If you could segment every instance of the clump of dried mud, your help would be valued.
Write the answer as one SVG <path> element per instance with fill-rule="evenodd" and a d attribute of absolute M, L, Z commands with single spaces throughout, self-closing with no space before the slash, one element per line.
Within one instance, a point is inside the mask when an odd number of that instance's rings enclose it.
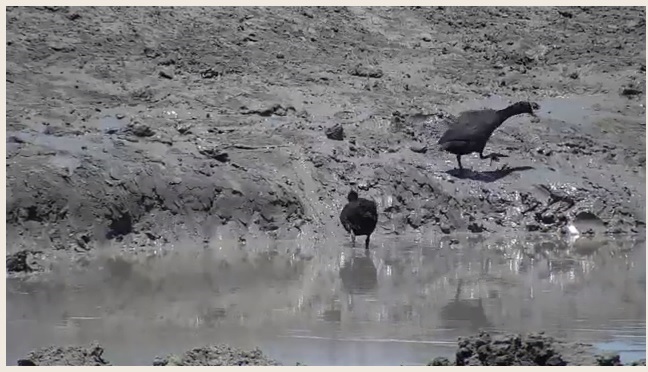
<path fill-rule="evenodd" d="M 212 345 L 199 348 L 195 348 L 186 352 L 181 356 L 172 355 L 162 358 L 156 358 L 153 364 L 156 366 L 256 366 L 276 366 L 281 364 L 265 356 L 258 348 L 250 351 L 240 350 L 227 345 Z"/>
<path fill-rule="evenodd" d="M 557 366 L 580 365 L 622 366 L 619 355 L 611 353 L 607 354 L 596 354 L 589 344 L 566 342 L 541 333 L 492 335 L 486 332 L 481 332 L 480 334 L 459 339 L 454 362 L 442 357 L 436 358 L 427 365 L 434 366 L 535 366 Z M 632 362 L 632 365 L 641 365 L 642 361 Z"/>
<path fill-rule="evenodd" d="M 67 346 L 63 347 L 55 346 L 47 347 L 32 351 L 26 358 L 18 361 L 17 364 L 24 366 L 32 365 L 41 366 L 103 366 L 111 364 L 102 357 L 104 350 L 98 343 L 85 346 Z"/>
<path fill-rule="evenodd" d="M 540 333 L 496 335 L 492 336 L 484 331 L 477 335 L 459 339 L 455 362 L 443 357 L 436 358 L 427 365 L 432 366 L 556 366 L 579 365 L 623 366 L 618 354 L 594 354 L 590 345 L 563 341 Z M 165 357 L 156 357 L 152 364 L 158 366 L 277 366 L 282 364 L 268 357 L 260 349 L 244 350 L 222 344 L 195 348 L 187 351 L 181 355 L 169 355 Z M 19 360 L 16 364 L 25 366 L 29 365 L 46 366 L 62 365 L 77 366 L 90 366 L 111 365 L 102 358 L 103 348 L 94 344 L 86 347 L 51 347 L 39 349 L 32 352 L 24 359 Z M 630 365 L 645 365 L 645 360 L 638 360 Z"/>

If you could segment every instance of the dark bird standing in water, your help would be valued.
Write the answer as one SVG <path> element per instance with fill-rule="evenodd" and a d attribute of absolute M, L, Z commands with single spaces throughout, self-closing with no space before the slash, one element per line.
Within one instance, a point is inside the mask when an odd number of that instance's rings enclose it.
<path fill-rule="evenodd" d="M 479 153 L 481 159 L 489 159 L 497 161 L 501 157 L 509 157 L 507 155 L 496 153 L 485 155 L 483 153 L 486 144 L 494 131 L 506 121 L 510 117 L 526 113 L 535 116 L 534 111 L 539 109 L 539 105 L 533 102 L 519 101 L 501 110 L 486 109 L 482 110 L 471 110 L 462 112 L 453 123 L 450 124 L 450 128 L 442 135 L 438 142 L 442 149 L 448 152 L 456 155 L 459 168 L 462 172 L 461 156 L 473 153 Z"/>
<path fill-rule="evenodd" d="M 352 245 L 355 246 L 355 237 L 366 235 L 365 248 L 369 249 L 370 236 L 374 231 L 377 224 L 378 216 L 377 207 L 374 201 L 358 197 L 358 192 L 351 190 L 348 195 L 348 202 L 344 207 L 340 214 L 340 220 L 345 230 L 351 234 L 352 240 Z"/>

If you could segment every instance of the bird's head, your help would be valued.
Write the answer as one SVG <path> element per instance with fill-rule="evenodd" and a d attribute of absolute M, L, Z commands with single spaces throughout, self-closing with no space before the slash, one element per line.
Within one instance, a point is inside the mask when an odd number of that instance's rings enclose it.
<path fill-rule="evenodd" d="M 348 194 L 347 198 L 349 202 L 352 202 L 358 200 L 358 194 L 355 190 L 351 190 Z"/>
<path fill-rule="evenodd" d="M 535 112 L 534 111 L 539 109 L 540 107 L 539 103 L 526 101 L 521 101 L 516 103 L 516 105 L 521 113 L 526 113 L 531 115 L 536 116 Z"/>

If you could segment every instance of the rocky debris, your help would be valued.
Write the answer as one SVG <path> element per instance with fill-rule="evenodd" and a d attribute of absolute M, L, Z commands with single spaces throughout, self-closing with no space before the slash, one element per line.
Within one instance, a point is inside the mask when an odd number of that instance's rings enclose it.
<path fill-rule="evenodd" d="M 163 78 L 171 80 L 174 78 L 175 74 L 172 68 L 163 68 L 158 71 L 159 76 Z"/>
<path fill-rule="evenodd" d="M 410 149 L 412 152 L 424 154 L 428 151 L 427 145 L 417 144 L 415 145 L 410 146 Z"/>
<path fill-rule="evenodd" d="M 217 160 L 221 162 L 227 162 L 229 159 L 229 154 L 226 152 L 221 150 L 216 146 L 211 146 L 207 145 L 203 146 L 198 144 L 198 152 L 203 155 L 210 158 Z"/>
<path fill-rule="evenodd" d="M 326 127 L 325 133 L 326 137 L 332 140 L 335 140 L 340 141 L 344 140 L 344 130 L 342 126 L 343 125 L 337 124 L 331 127 L 327 128 Z"/>
<path fill-rule="evenodd" d="M 612 353 L 604 353 L 606 354 L 596 355 L 597 364 L 600 366 L 624 366 L 621 362 L 620 357 L 618 354 Z"/>
<path fill-rule="evenodd" d="M 257 115 L 265 117 L 274 116 L 286 116 L 290 113 L 295 113 L 296 109 L 292 106 L 288 106 L 286 107 L 281 104 L 276 103 L 271 105 L 260 104 L 255 108 L 249 108 L 246 106 L 241 107 L 241 113 L 245 115 Z"/>
<path fill-rule="evenodd" d="M 427 364 L 427 366 L 453 366 L 452 362 L 450 362 L 450 360 L 444 357 L 437 357 Z"/>
<path fill-rule="evenodd" d="M 129 124 L 129 125 L 126 130 L 127 133 L 131 133 L 136 136 L 139 137 L 150 137 L 156 134 L 155 133 L 155 132 L 149 125 L 141 123 L 136 122 Z"/>
<path fill-rule="evenodd" d="M 101 346 L 95 343 L 87 346 L 70 346 L 62 347 L 52 346 L 35 350 L 30 353 L 26 358 L 18 361 L 18 365 L 53 366 L 110 366 L 111 364 L 102 357 L 104 350 Z"/>
<path fill-rule="evenodd" d="M 8 273 L 21 272 L 27 272 L 38 271 L 39 268 L 31 262 L 33 258 L 33 255 L 38 254 L 43 252 L 40 251 L 22 250 L 6 256 L 6 267 Z"/>
<path fill-rule="evenodd" d="M 554 348 L 554 339 L 542 334 L 530 334 L 525 336 L 517 335 L 499 335 L 491 337 L 488 333 L 483 332 L 476 336 L 459 339 L 456 355 L 456 365 L 461 366 L 510 366 L 514 365 L 525 366 L 562 366 L 567 365 L 562 356 Z"/>
<path fill-rule="evenodd" d="M 383 71 L 376 67 L 367 66 L 362 64 L 357 64 L 349 70 L 349 74 L 354 76 L 363 77 L 375 78 L 379 78 L 383 77 Z"/>
<path fill-rule="evenodd" d="M 455 362 L 443 357 L 438 357 L 429 362 L 427 366 L 562 366 L 575 365 L 622 366 L 619 355 L 614 353 L 596 354 L 589 344 L 567 342 L 548 336 L 543 333 L 530 333 L 525 335 L 511 334 L 493 335 L 483 331 L 476 335 L 459 338 Z M 630 365 L 645 365 L 645 359 L 634 362 Z"/>
<path fill-rule="evenodd" d="M 248 351 L 239 349 L 226 345 L 211 345 L 206 347 L 195 348 L 186 352 L 181 356 L 170 355 L 162 358 L 157 357 L 153 363 L 154 366 L 278 366 L 282 364 L 265 356 L 258 348 Z"/>
<path fill-rule="evenodd" d="M 623 96 L 630 97 L 639 95 L 643 93 L 641 90 L 633 87 L 626 87 L 622 89 L 621 94 Z"/>

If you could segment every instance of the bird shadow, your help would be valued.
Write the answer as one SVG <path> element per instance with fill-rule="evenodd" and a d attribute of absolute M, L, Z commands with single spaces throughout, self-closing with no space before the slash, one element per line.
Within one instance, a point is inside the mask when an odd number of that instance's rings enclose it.
<path fill-rule="evenodd" d="M 523 171 L 534 169 L 534 167 L 530 166 L 517 166 L 519 167 L 501 168 L 492 171 L 488 171 L 478 172 L 466 169 L 462 170 L 454 169 L 446 171 L 446 173 L 457 178 L 462 179 L 469 179 L 489 183 L 494 182 L 503 178 L 509 175 L 514 172 Z"/>

